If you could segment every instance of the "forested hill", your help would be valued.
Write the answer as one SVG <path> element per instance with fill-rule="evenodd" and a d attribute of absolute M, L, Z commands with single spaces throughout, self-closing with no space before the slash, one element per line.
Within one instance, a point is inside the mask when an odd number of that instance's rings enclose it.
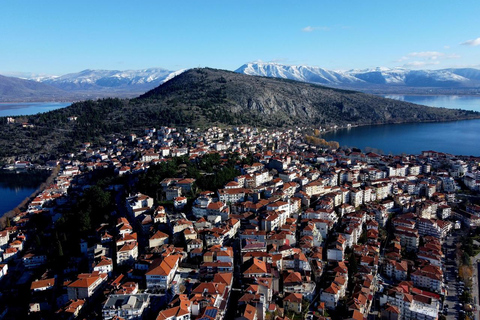
<path fill-rule="evenodd" d="M 142 134 L 144 128 L 161 125 L 203 127 L 215 125 L 247 125 L 271 127 L 303 125 L 318 125 L 370 124 L 431 121 L 453 120 L 473 118 L 480 118 L 480 113 L 467 111 L 426 107 L 351 91 L 333 89 L 316 85 L 288 80 L 252 76 L 226 71 L 210 69 L 192 69 L 181 74 L 173 79 L 135 99 L 106 99 L 75 103 L 69 107 L 42 114 L 16 118 L 16 124 L 7 124 L 6 118 L 0 118 L 0 160 L 8 158 L 20 157 L 28 159 L 56 157 L 60 154 L 73 151 L 84 141 L 98 142 L 106 141 L 114 133 L 126 134 L 134 132 Z M 68 121 L 70 116 L 77 116 L 77 121 Z M 34 127 L 21 126 L 26 121 Z"/>
<path fill-rule="evenodd" d="M 188 110 L 187 115 L 191 115 L 194 122 L 234 124 L 250 124 L 268 126 L 314 125 L 373 124 L 410 122 L 418 122 L 463 119 L 480 115 L 467 111 L 427 107 L 352 91 L 340 90 L 312 84 L 275 78 L 257 77 L 226 71 L 205 68 L 207 69 L 194 69 L 187 71 L 168 82 L 142 95 L 137 99 L 149 104 L 155 103 Z"/>

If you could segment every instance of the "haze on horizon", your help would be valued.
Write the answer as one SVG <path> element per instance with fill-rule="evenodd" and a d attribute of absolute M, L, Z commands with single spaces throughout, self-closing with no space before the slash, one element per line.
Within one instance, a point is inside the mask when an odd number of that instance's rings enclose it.
<path fill-rule="evenodd" d="M 61 75 L 87 69 L 127 70 L 160 67 L 172 70 L 205 66 L 233 71 L 245 63 L 255 61 L 276 62 L 289 65 L 306 65 L 345 70 L 378 67 L 400 67 L 412 69 L 439 69 L 451 67 L 480 67 L 480 32 L 478 25 L 480 2 L 469 0 L 458 3 L 450 1 L 404 1 L 400 3 L 387 1 L 345 1 L 340 3 L 329 1 L 304 1 L 300 6 L 297 2 L 259 1 L 162 1 L 122 2 L 113 1 L 49 2 L 31 1 L 4 1 L 0 3 L 0 74 L 7 75 L 26 73 Z"/>

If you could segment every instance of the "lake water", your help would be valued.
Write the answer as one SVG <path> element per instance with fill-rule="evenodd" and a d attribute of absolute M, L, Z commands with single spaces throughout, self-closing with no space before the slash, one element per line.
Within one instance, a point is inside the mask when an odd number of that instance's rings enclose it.
<path fill-rule="evenodd" d="M 57 109 L 66 107 L 72 104 L 71 102 L 36 102 L 32 103 L 0 103 L 0 117 L 10 116 L 29 115 L 51 111 Z"/>
<path fill-rule="evenodd" d="M 480 112 L 480 96 L 473 96 L 439 95 L 426 96 L 406 95 L 385 95 L 382 97 L 398 100 L 419 104 L 428 106 L 459 109 L 478 111 Z"/>
<path fill-rule="evenodd" d="M 27 197 L 37 190 L 40 185 L 46 180 L 50 173 L 46 171 L 22 172 L 17 173 L 14 171 L 8 171 L 0 170 L 0 217 L 7 212 L 13 209 L 23 201 Z"/>
<path fill-rule="evenodd" d="M 432 150 L 454 154 L 480 156 L 480 119 L 471 120 L 431 123 L 417 123 L 368 126 L 339 130 L 325 134 L 322 138 L 339 142 L 340 146 L 356 147 L 366 151 L 374 148 L 386 154 L 399 154 L 403 153 L 412 154 L 419 154 L 425 150 Z M 480 111 L 480 97 L 474 96 L 408 96 L 390 95 L 385 97 L 431 106 Z"/>

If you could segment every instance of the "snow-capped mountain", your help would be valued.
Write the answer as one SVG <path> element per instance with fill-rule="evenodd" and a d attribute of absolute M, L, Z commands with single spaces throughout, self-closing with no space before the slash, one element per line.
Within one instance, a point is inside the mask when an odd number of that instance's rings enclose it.
<path fill-rule="evenodd" d="M 37 82 L 41 82 L 58 77 L 58 76 L 47 74 L 43 74 L 27 72 L 7 72 L 2 74 L 3 76 L 19 78 L 19 79 L 36 81 Z"/>
<path fill-rule="evenodd" d="M 455 69 L 429 70 L 412 70 L 401 68 L 388 68 L 380 67 L 371 69 L 342 71 L 338 70 L 329 70 L 317 67 L 305 66 L 291 66 L 274 63 L 265 63 L 249 63 L 242 66 L 234 72 L 252 75 L 283 78 L 288 79 L 313 83 L 329 85 L 337 87 L 355 88 L 388 87 L 410 87 L 417 88 L 432 87 L 441 88 L 480 87 L 480 70 L 471 68 Z"/>
<path fill-rule="evenodd" d="M 345 73 L 323 69 L 318 67 L 304 66 L 294 66 L 282 65 L 274 63 L 249 63 L 242 66 L 234 72 L 250 75 L 254 75 L 272 77 L 283 78 L 306 82 L 329 84 L 354 83 L 361 81 L 353 76 Z"/>
<path fill-rule="evenodd" d="M 87 69 L 77 73 L 73 73 L 53 78 L 48 78 L 40 81 L 61 89 L 69 91 L 86 90 L 105 90 L 114 91 L 118 90 L 134 92 L 140 92 L 149 90 L 161 84 L 180 71 L 172 71 L 160 68 L 151 68 L 141 70 L 127 70 L 123 71 L 113 70 L 91 70 Z"/>

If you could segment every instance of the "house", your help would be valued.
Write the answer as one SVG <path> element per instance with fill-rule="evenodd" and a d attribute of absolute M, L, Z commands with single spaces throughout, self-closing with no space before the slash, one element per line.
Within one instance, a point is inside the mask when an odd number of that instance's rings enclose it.
<path fill-rule="evenodd" d="M 89 298 L 97 292 L 107 280 L 108 278 L 107 274 L 102 274 L 96 272 L 89 274 L 79 274 L 77 279 L 68 285 L 67 290 L 68 294 L 68 298 L 72 300 L 81 299 L 85 299 Z"/>
<path fill-rule="evenodd" d="M 187 241 L 187 252 L 189 252 L 189 253 L 196 249 L 203 249 L 203 241 L 200 239 L 191 239 Z"/>
<path fill-rule="evenodd" d="M 186 197 L 178 197 L 174 198 L 174 208 L 177 210 L 182 210 L 184 208 L 188 201 Z"/>
<path fill-rule="evenodd" d="M 149 197 L 149 196 L 139 193 L 135 195 L 127 198 L 126 201 L 126 206 L 129 213 L 135 217 L 136 217 L 148 210 L 153 206 L 153 198 Z"/>
<path fill-rule="evenodd" d="M 425 288 L 433 292 L 442 293 L 443 275 L 441 268 L 431 265 L 427 265 L 418 269 L 411 274 L 411 278 L 415 286 L 421 288 Z"/>
<path fill-rule="evenodd" d="M 247 267 L 243 273 L 243 276 L 247 278 L 251 278 L 266 277 L 270 274 L 267 270 L 267 266 L 265 262 L 259 259 L 255 258 L 254 258 L 250 260 L 249 259 L 249 263 L 247 263 Z"/>
<path fill-rule="evenodd" d="M 156 319 L 157 320 L 190 320 L 191 318 L 191 312 L 186 308 L 182 305 L 183 306 L 179 306 L 160 311 Z M 212 320 L 209 318 L 205 318 L 210 320 Z"/>
<path fill-rule="evenodd" d="M 178 267 L 181 256 L 177 254 L 173 254 L 166 257 L 162 260 L 152 264 L 146 274 L 146 284 L 148 289 L 154 289 L 166 290 L 169 286 L 175 274 Z"/>
<path fill-rule="evenodd" d="M 122 245 L 117 251 L 117 263 L 118 265 L 131 264 L 138 258 L 138 243 L 135 241 L 131 242 L 129 242 Z"/>
<path fill-rule="evenodd" d="M 170 201 L 175 199 L 181 197 L 182 193 L 182 189 L 180 187 L 174 186 L 170 186 L 166 191 L 166 200 Z"/>
<path fill-rule="evenodd" d="M 0 248 L 6 246 L 8 243 L 10 236 L 9 237 L 9 232 L 6 230 L 2 230 L 4 231 L 0 231 Z"/>
<path fill-rule="evenodd" d="M 108 298 L 104 305 L 102 309 L 102 315 L 104 320 L 106 320 L 122 318 L 126 320 L 141 319 L 144 311 L 148 307 L 150 302 L 150 298 L 149 294 L 113 294 L 108 296 Z"/>
<path fill-rule="evenodd" d="M 150 249 L 156 247 L 158 247 L 164 244 L 168 243 L 169 237 L 167 234 L 160 231 L 157 231 L 149 240 L 149 247 Z"/>
<path fill-rule="evenodd" d="M 27 253 L 29 254 L 25 254 L 22 258 L 22 261 L 26 269 L 34 269 L 42 265 L 44 265 L 47 261 L 47 257 L 44 255 L 35 255 L 31 253 Z"/>
<path fill-rule="evenodd" d="M 229 207 L 227 205 L 220 201 L 216 202 L 211 202 L 207 205 L 206 212 L 207 216 L 211 216 L 215 217 L 220 216 L 222 221 L 226 221 L 229 217 L 230 211 Z M 212 219 L 208 219 L 209 221 Z"/>
<path fill-rule="evenodd" d="M 256 320 L 258 319 L 257 308 L 248 303 L 245 306 L 244 310 L 241 317 L 236 318 L 236 320 Z M 239 311 L 242 312 L 243 308 Z"/>
<path fill-rule="evenodd" d="M 165 210 L 163 206 L 158 206 L 155 210 L 153 215 L 154 219 L 154 223 L 167 223 L 167 216 L 165 212 Z"/>
<path fill-rule="evenodd" d="M 76 300 L 70 300 L 63 308 L 56 312 L 61 318 L 66 319 L 73 319 L 79 316 L 80 311 L 85 303 L 85 300 L 78 299 Z"/>
<path fill-rule="evenodd" d="M 287 311 L 292 311 L 298 314 L 302 313 L 302 301 L 303 297 L 302 294 L 298 293 L 288 293 L 283 300 L 284 305 L 284 309 Z"/>
<path fill-rule="evenodd" d="M 339 234 L 337 239 L 338 240 L 333 243 L 332 243 L 331 247 L 327 249 L 327 259 L 330 260 L 339 261 L 343 261 L 344 259 L 344 252 L 346 248 L 346 241 L 345 237 L 341 234 Z"/>
<path fill-rule="evenodd" d="M 403 260 L 399 262 L 394 260 L 387 259 L 385 265 L 384 270 L 386 275 L 392 279 L 394 279 L 398 281 L 402 281 L 407 279 L 408 272 L 408 268 L 407 261 Z"/>
<path fill-rule="evenodd" d="M 113 270 L 113 263 L 112 259 L 108 257 L 102 256 L 100 261 L 95 265 L 94 264 L 93 271 L 95 272 L 108 274 L 110 276 Z"/>
<path fill-rule="evenodd" d="M 339 300 L 342 296 L 342 288 L 341 283 L 339 283 L 335 281 L 333 281 L 329 287 L 322 291 L 320 298 L 320 301 L 324 302 L 326 307 L 330 309 L 335 309 Z"/>
<path fill-rule="evenodd" d="M 3 261 L 7 261 L 13 257 L 15 257 L 18 253 L 19 252 L 18 249 L 10 247 L 8 249 L 7 247 L 3 253 Z"/>
<path fill-rule="evenodd" d="M 36 292 L 44 291 L 47 290 L 52 289 L 55 285 L 55 278 L 48 278 L 50 279 L 39 280 L 35 280 L 31 285 L 31 291 Z"/>
<path fill-rule="evenodd" d="M 176 186 L 181 188 L 183 193 L 189 193 L 192 189 L 195 179 L 187 178 L 185 179 L 179 180 L 176 184 Z"/>
<path fill-rule="evenodd" d="M 224 203 L 228 204 L 235 203 L 240 201 L 244 201 L 245 197 L 245 196 L 249 191 L 249 189 L 239 188 L 236 188 L 232 189 L 220 189 L 217 191 L 219 200 Z"/>
<path fill-rule="evenodd" d="M 8 264 L 0 264 L 0 279 L 1 279 L 7 274 L 8 270 Z"/>
<path fill-rule="evenodd" d="M 305 300 L 312 301 L 315 295 L 315 287 L 316 287 L 315 283 L 302 278 L 301 274 L 298 272 L 289 272 L 284 278 L 283 282 L 284 286 L 284 292 L 291 292 L 298 293 L 302 294 L 302 295 Z"/>

